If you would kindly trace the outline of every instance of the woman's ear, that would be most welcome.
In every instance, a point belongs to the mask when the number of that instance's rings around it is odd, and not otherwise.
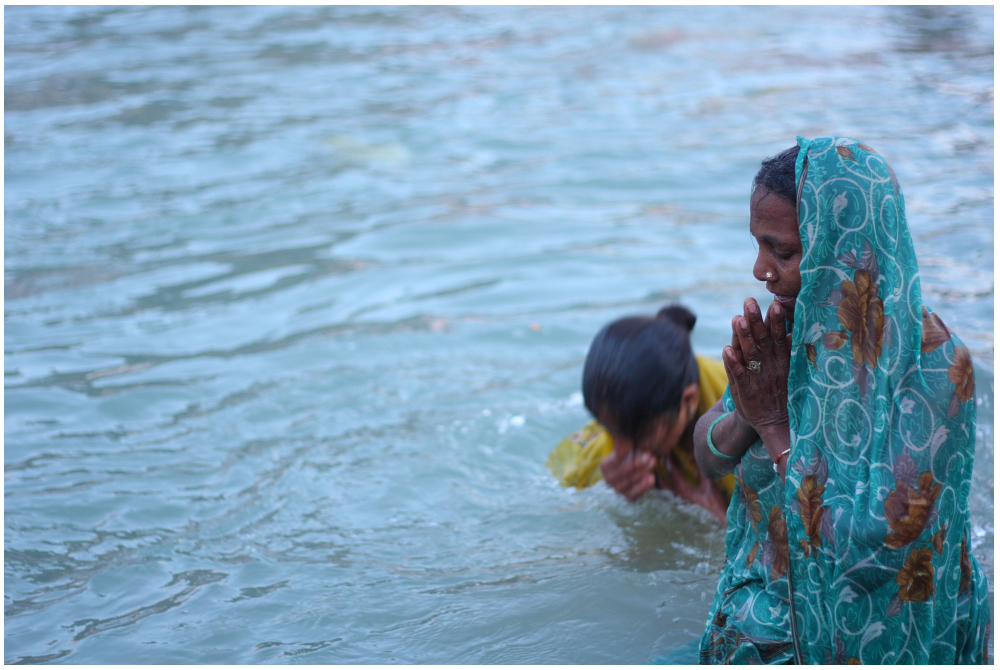
[[[693,419],[697,412],[700,398],[700,390],[698,384],[692,383],[685,388],[682,394],[681,403],[682,414],[688,422]]]

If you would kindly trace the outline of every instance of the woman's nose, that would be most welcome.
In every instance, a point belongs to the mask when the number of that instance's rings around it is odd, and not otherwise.
[[[753,267],[753,276],[760,281],[774,281],[778,276],[771,270],[759,255],[758,256]]]

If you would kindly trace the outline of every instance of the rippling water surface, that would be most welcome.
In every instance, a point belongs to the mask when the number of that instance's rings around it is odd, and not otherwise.
[[[974,549],[993,580],[993,8],[402,7],[6,7],[5,20],[5,661],[70,663],[642,663],[701,633],[723,557],[723,529],[697,509],[654,495],[631,506],[602,486],[581,492],[560,488],[543,466],[550,447],[588,419],[578,392],[582,361],[593,333],[609,319],[682,300],[697,312],[696,349],[717,356],[745,295],[768,296],[750,274],[754,252],[748,232],[749,182],[760,159],[793,144],[796,135],[845,134],[873,145],[891,160],[904,188],[927,300],[968,343],[976,359],[980,430],[973,490]]]

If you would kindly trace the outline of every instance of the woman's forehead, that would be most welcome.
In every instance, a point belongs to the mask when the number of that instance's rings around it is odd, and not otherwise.
[[[751,231],[755,236],[762,235],[786,237],[798,237],[798,218],[794,206],[778,194],[758,189],[751,200],[751,219],[750,223]]]

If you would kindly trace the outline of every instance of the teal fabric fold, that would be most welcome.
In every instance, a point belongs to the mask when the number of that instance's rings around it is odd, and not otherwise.
[[[874,149],[850,138],[800,138],[796,172],[803,283],[795,308],[789,389],[790,449],[786,482],[775,475],[763,443],[753,445],[738,467],[727,535],[727,559],[701,646],[702,661],[783,663],[795,659],[792,629],[803,663],[984,663],[990,626],[986,575],[969,551],[971,527],[968,502],[976,433],[975,379],[969,350],[922,301],[917,261],[906,222],[904,198],[892,168]]]

